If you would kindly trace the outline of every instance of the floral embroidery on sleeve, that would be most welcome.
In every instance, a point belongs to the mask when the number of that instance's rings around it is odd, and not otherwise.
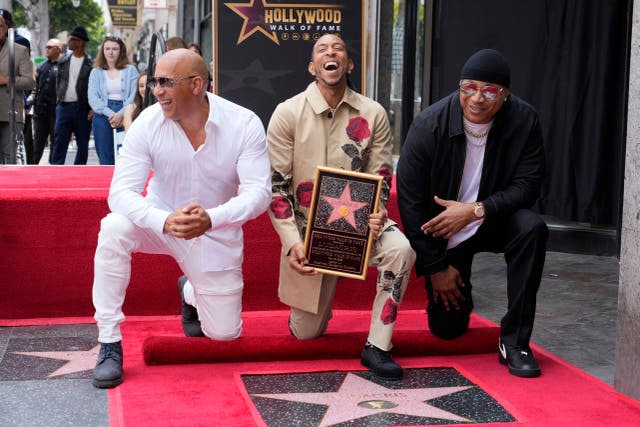
[[[272,191],[274,195],[270,207],[276,219],[285,219],[290,218],[293,214],[293,204],[290,199],[289,189],[291,182],[291,176],[283,176],[279,171],[274,171],[272,174]]]
[[[313,181],[304,181],[299,184],[296,190],[296,197],[298,202],[300,206],[307,208],[310,206],[313,188]]]
[[[378,174],[382,176],[384,180],[388,187],[391,187],[392,183],[392,175],[391,171],[387,168],[383,168],[378,171]]]
[[[287,197],[283,196],[277,196],[272,199],[271,205],[270,203],[270,208],[274,215],[278,219],[287,219],[293,215],[292,207]]]
[[[393,180],[392,172],[387,168],[382,168],[377,173],[383,177],[383,184],[381,192],[381,196],[382,200],[388,200],[392,184],[392,178]]]

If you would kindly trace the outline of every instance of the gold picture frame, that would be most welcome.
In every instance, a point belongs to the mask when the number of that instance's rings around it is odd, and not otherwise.
[[[304,243],[305,254],[308,261],[307,265],[322,273],[363,280],[366,276],[373,237],[368,225],[369,215],[378,211],[378,207],[382,183],[381,176],[322,166],[318,166],[316,172]]]

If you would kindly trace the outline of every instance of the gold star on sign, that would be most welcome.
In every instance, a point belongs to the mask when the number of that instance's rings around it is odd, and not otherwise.
[[[271,6],[266,3],[266,0],[251,0],[250,3],[224,3],[244,20],[237,44],[241,43],[247,38],[256,32],[260,32],[275,43],[279,45],[279,41],[275,32],[276,31],[270,31],[265,21],[265,8]]]

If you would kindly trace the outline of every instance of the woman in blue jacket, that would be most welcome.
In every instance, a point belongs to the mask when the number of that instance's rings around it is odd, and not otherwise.
[[[124,130],[123,125],[124,111],[126,106],[133,102],[136,91],[136,81],[138,73],[135,67],[129,63],[126,51],[126,46],[119,37],[107,36],[104,40],[94,63],[94,68],[91,72],[89,79],[88,97],[90,105],[94,112],[92,127],[97,155],[101,165],[114,164],[113,128],[119,132]]]

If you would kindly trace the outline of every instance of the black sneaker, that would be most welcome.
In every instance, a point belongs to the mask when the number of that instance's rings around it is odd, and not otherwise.
[[[400,380],[403,375],[403,369],[394,361],[389,352],[384,351],[367,342],[361,355],[361,363],[377,376],[389,380]]]
[[[184,286],[187,281],[187,277],[183,275],[178,281],[178,285],[181,298],[182,306],[181,311],[182,319],[181,319],[183,330],[186,336],[191,337],[204,337],[204,333],[203,333],[196,308],[186,303],[184,299],[183,290]]]
[[[504,345],[500,339],[499,342],[499,362],[508,367],[509,372],[513,375],[520,377],[529,378],[537,377],[541,375],[541,371],[539,366],[531,351],[531,349],[527,347],[516,347]]]
[[[93,378],[92,383],[94,387],[103,389],[115,387],[123,382],[123,350],[120,342],[114,343],[101,343],[100,349],[96,365],[93,372]]]

